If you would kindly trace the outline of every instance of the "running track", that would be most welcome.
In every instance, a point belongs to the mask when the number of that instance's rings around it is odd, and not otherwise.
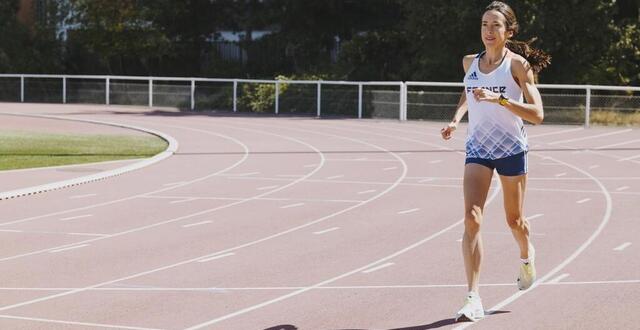
[[[462,304],[466,289],[461,253],[463,145],[464,127],[452,141],[444,142],[439,136],[440,123],[363,120],[321,120],[306,118],[187,115],[167,110],[122,107],[0,104],[0,112],[53,115],[70,119],[99,120],[143,127],[169,134],[180,143],[175,155],[142,169],[99,181],[0,202],[0,329],[410,329],[457,328],[500,329],[592,329],[637,327],[640,290],[640,216],[640,130],[616,127],[583,129],[575,126],[528,126],[532,149],[525,212],[531,221],[540,282],[527,292],[516,291],[518,251],[504,220],[499,181],[493,183],[486,210],[483,231],[486,252],[481,281],[484,306],[494,313],[479,323],[453,323],[452,316]],[[1,173],[2,192],[118,167],[127,162]],[[78,131],[90,124],[74,123]],[[51,126],[60,125],[59,120],[49,120]]]

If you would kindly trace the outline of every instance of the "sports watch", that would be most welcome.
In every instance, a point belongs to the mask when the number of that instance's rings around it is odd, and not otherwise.
[[[501,106],[505,106],[509,103],[509,99],[502,94],[500,94],[498,102]]]

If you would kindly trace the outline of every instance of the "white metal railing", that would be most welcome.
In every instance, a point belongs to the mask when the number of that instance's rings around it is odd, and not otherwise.
[[[97,75],[67,75],[33,74],[0,74],[0,78],[20,78],[20,102],[25,102],[25,79],[29,78],[48,79],[60,79],[62,83],[61,97],[63,103],[67,103],[68,79],[101,80],[105,82],[105,105],[112,104],[110,87],[113,81],[146,81],[148,85],[148,107],[154,107],[154,82],[172,81],[189,83],[190,97],[190,109],[194,110],[196,105],[196,84],[205,82],[228,83],[233,84],[233,94],[232,107],[234,112],[238,111],[238,83],[275,84],[275,102],[274,113],[278,114],[280,110],[280,92],[282,84],[307,84],[316,86],[316,105],[318,118],[322,115],[321,105],[323,85],[343,85],[357,87],[358,95],[357,117],[363,118],[363,89],[367,86],[389,86],[398,88],[399,97],[397,118],[402,121],[407,120],[407,101],[409,87],[463,87],[463,83],[443,82],[417,82],[411,81],[407,82],[389,81],[336,81],[314,80],[275,80],[253,79],[231,79],[209,78],[121,76]],[[556,89],[585,91],[585,126],[589,126],[591,107],[591,94],[593,90],[610,91],[625,91],[640,92],[640,87],[628,86],[574,85],[546,84],[539,84],[538,87],[542,89]]]
[[[551,89],[574,90],[585,91],[585,119],[584,123],[585,127],[589,127],[591,108],[591,94],[593,90],[610,91],[623,91],[640,92],[640,87],[636,86],[616,86],[594,85],[547,84],[537,84],[536,86],[541,89]],[[407,86],[443,87],[464,87],[464,83],[440,82],[406,82]],[[406,90],[405,92],[405,98],[406,96]]]

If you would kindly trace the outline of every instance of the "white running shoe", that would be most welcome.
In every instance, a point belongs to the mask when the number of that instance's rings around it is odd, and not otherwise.
[[[481,299],[477,293],[473,292],[469,292],[465,300],[464,306],[457,312],[455,319],[456,322],[465,320],[465,318],[473,322],[483,319],[485,315]]]
[[[520,269],[520,273],[518,278],[517,283],[519,290],[525,290],[531,287],[533,283],[534,283],[536,279],[535,258],[535,251],[534,247],[530,243],[529,248],[529,263],[527,264],[522,263]]]

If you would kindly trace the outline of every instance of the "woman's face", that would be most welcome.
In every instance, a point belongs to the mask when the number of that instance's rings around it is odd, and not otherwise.
[[[505,44],[508,38],[512,37],[513,33],[512,31],[507,31],[506,24],[506,20],[503,14],[495,10],[490,10],[485,12],[482,18],[481,36],[485,47],[493,47]]]

